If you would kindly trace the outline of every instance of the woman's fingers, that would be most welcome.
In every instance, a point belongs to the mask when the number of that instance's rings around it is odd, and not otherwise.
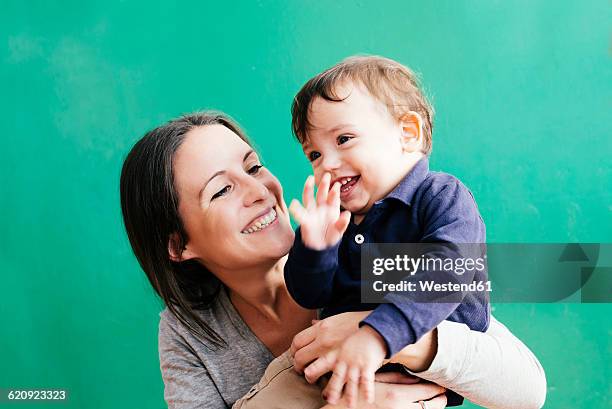
[[[447,403],[447,398],[445,394],[442,394],[432,399],[427,401],[427,408],[432,409],[441,409],[446,407]]]
[[[323,206],[327,205],[329,190],[331,178],[331,173],[325,173],[322,178],[317,189],[316,202],[318,206]]]
[[[310,209],[315,205],[314,196],[314,178],[311,174],[306,179],[302,196],[302,203],[306,209]]]
[[[418,401],[427,401],[427,405],[430,409],[434,408],[443,407],[447,403],[445,398],[434,400],[432,399],[444,393],[446,389],[438,385],[424,382],[410,385],[382,383],[377,382],[375,385],[376,391],[376,404],[384,404],[384,407],[390,409],[421,408]],[[429,404],[435,401],[435,406]]]
[[[316,337],[317,328],[313,325],[303,330],[294,336],[292,343],[290,347],[290,352],[293,357],[297,351],[314,341]]]
[[[419,398],[416,400],[428,400],[436,396],[445,392],[446,390],[445,388],[439,385],[431,383],[421,383],[413,385],[406,385],[406,387],[410,388],[410,391],[413,396],[417,396]]]
[[[376,373],[375,378],[376,382],[386,383],[403,384],[413,384],[421,382],[421,379],[415,376],[408,375],[398,372],[385,372],[381,373]]]
[[[304,369],[304,374],[307,381],[311,384],[315,382],[323,375],[333,370],[334,366],[336,362],[337,352],[335,351],[330,351],[329,353],[325,354],[314,361]]]
[[[332,404],[336,404],[338,401],[343,387],[346,382],[346,377],[347,367],[344,362],[338,362],[335,367],[333,374],[325,389],[323,393],[327,401]]]
[[[314,363],[320,356],[320,349],[317,345],[316,341],[309,344],[296,351],[294,357],[294,366],[295,370],[301,373],[305,371],[305,369]],[[316,369],[319,365],[317,363]],[[313,371],[314,369],[309,370]]]

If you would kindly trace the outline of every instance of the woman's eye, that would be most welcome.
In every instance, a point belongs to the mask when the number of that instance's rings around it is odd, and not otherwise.
[[[216,193],[212,196],[211,201],[226,194],[230,190],[230,186],[228,185]]]
[[[247,173],[251,175],[254,175],[258,173],[259,171],[263,166],[264,165],[258,164],[257,164],[248,169]]]
[[[318,152],[315,151],[311,152],[310,152],[308,156],[310,161],[312,162],[319,158],[322,155]]]
[[[347,142],[351,139],[352,139],[351,137],[344,135],[341,136],[337,138],[339,139],[337,141],[339,145],[343,144]]]

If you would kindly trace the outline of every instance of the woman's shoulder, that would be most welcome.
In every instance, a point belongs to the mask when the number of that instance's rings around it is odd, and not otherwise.
[[[208,327],[209,333],[215,334],[216,341],[209,337],[204,337],[193,333],[185,324],[171,309],[167,307],[159,313],[160,318],[159,327],[159,337],[160,347],[162,343],[175,345],[179,343],[195,351],[206,353],[210,357],[223,354],[223,350],[234,349],[242,349],[252,353],[268,355],[269,351],[253,333],[233,306],[225,289],[222,288],[208,308],[195,310],[194,312],[202,323]],[[219,339],[223,341],[226,347],[219,347]]]
[[[170,347],[173,349],[179,347],[191,348],[190,345],[195,343],[203,346],[207,344],[206,339],[197,339],[185,324],[179,320],[175,314],[167,306],[159,314],[160,320],[158,330],[158,338],[160,351]],[[207,315],[198,311],[198,316]],[[205,322],[211,322],[207,318]]]
[[[194,371],[198,373],[196,383],[208,382],[227,402],[233,402],[245,394],[252,385],[258,382],[273,357],[269,350],[256,338],[233,307],[226,293],[222,291],[216,300],[207,309],[195,311],[199,318],[224,341],[225,345],[220,347],[212,341],[192,333],[170,309],[166,308],[159,313],[159,355],[162,372],[167,380],[172,376],[180,379],[180,383],[189,382]]]
[[[179,338],[188,343],[196,342],[205,346],[214,343],[201,337],[196,337],[183,321],[176,315],[179,311],[174,312],[166,306],[159,314],[160,319],[159,324],[159,335],[160,341]],[[229,323],[235,320],[230,317],[232,312],[223,306],[223,291],[221,291],[208,308],[202,309],[198,309],[193,311],[200,320],[216,332],[222,329],[226,329]]]

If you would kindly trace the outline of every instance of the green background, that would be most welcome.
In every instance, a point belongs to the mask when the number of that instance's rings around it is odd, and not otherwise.
[[[216,108],[230,113],[243,125],[260,148],[266,163],[284,184],[287,198],[296,197],[310,168],[290,134],[290,105],[293,95],[308,78],[345,57],[360,52],[392,57],[420,72],[436,110],[432,168],[455,174],[472,189],[482,212],[491,242],[612,242],[612,165],[610,33],[611,9],[609,1],[446,1],[434,2],[300,1],[190,2],[121,1],[2,1],[0,7],[0,137],[2,142],[0,200],[0,387],[48,387],[69,388],[72,408],[157,408],[165,406],[157,352],[158,312],[162,309],[130,251],[120,217],[118,186],[120,166],[131,145],[149,129],[179,114],[203,108]],[[544,304],[497,304],[493,312],[538,355],[548,375],[548,408],[605,408],[612,403],[612,305]]]

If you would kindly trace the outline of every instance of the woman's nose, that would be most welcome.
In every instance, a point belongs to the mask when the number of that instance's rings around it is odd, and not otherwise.
[[[244,182],[245,186],[244,202],[245,206],[250,206],[263,200],[266,200],[269,194],[269,191],[265,184],[258,180],[252,177],[247,177]]]

